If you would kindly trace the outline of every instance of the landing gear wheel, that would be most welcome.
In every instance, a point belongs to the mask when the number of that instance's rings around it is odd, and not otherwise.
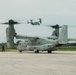
[[[23,51],[19,50],[20,53]]]
[[[48,53],[52,53],[53,52],[49,50]]]
[[[35,53],[39,53],[39,50],[36,50]]]

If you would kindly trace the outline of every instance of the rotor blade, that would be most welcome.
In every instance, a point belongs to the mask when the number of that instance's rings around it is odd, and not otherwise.
[[[9,23],[7,22],[4,23],[0,23],[1,24],[10,24],[8,25],[15,24],[22,24],[18,22]]]
[[[21,24],[21,23],[14,21],[13,24]]]
[[[42,19],[40,17],[39,19],[40,23],[42,23]]]
[[[3,23],[0,23],[1,24],[10,24],[7,22]]]
[[[57,23],[56,25],[48,25],[49,27],[56,28],[60,28],[61,26],[60,27]]]

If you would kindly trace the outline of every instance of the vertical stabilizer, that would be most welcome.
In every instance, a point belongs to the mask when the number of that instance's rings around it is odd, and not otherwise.
[[[59,39],[59,44],[66,44],[68,41],[68,26],[67,25],[63,25],[60,30],[59,32],[59,36],[58,41]]]
[[[7,47],[9,48],[13,48],[14,46],[14,42],[15,30],[13,25],[9,25],[9,26],[6,30],[7,43]]]

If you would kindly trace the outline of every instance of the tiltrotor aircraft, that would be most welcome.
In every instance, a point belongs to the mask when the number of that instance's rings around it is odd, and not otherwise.
[[[20,23],[11,19],[7,22],[3,23],[0,24],[9,24],[9,27],[7,28],[6,29],[7,45],[8,48],[13,48],[14,46],[14,37],[16,37],[18,39],[25,39],[25,41],[20,41],[17,47],[17,48],[19,51],[20,52],[27,50],[31,50],[36,52],[34,53],[39,53],[39,51],[48,51],[48,53],[52,53],[51,52],[56,49],[55,48],[56,46],[60,46],[67,43],[68,39],[67,26],[68,25],[64,25],[60,27],[59,25],[51,26],[51,27],[55,29],[52,34],[51,37],[39,37],[25,36],[17,35],[17,33],[16,33],[14,28],[14,24],[20,24]]]
[[[27,20],[27,24],[29,24],[29,23],[33,25],[40,25],[42,22],[41,18],[38,19],[39,21],[34,22],[33,19]]]
[[[60,46],[67,43],[68,36],[66,35],[68,34],[67,31],[67,25],[63,25],[59,31],[59,25],[55,25],[57,26],[53,26],[51,27],[55,28],[55,32],[54,30],[51,37],[37,37],[25,36],[21,36],[17,35],[16,38],[18,39],[23,38],[28,40],[22,41],[20,41],[17,47],[17,48],[19,51],[20,52],[27,50],[30,50],[36,52],[34,53],[39,53],[39,51],[48,51],[48,53],[50,53],[55,50],[56,45],[57,46]]]

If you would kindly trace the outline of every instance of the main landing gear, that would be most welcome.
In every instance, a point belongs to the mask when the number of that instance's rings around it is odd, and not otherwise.
[[[22,51],[23,50],[19,50],[20,54]]]
[[[39,53],[39,50],[36,50],[35,53]]]
[[[52,53],[52,51],[50,50],[48,50],[48,53]]]

